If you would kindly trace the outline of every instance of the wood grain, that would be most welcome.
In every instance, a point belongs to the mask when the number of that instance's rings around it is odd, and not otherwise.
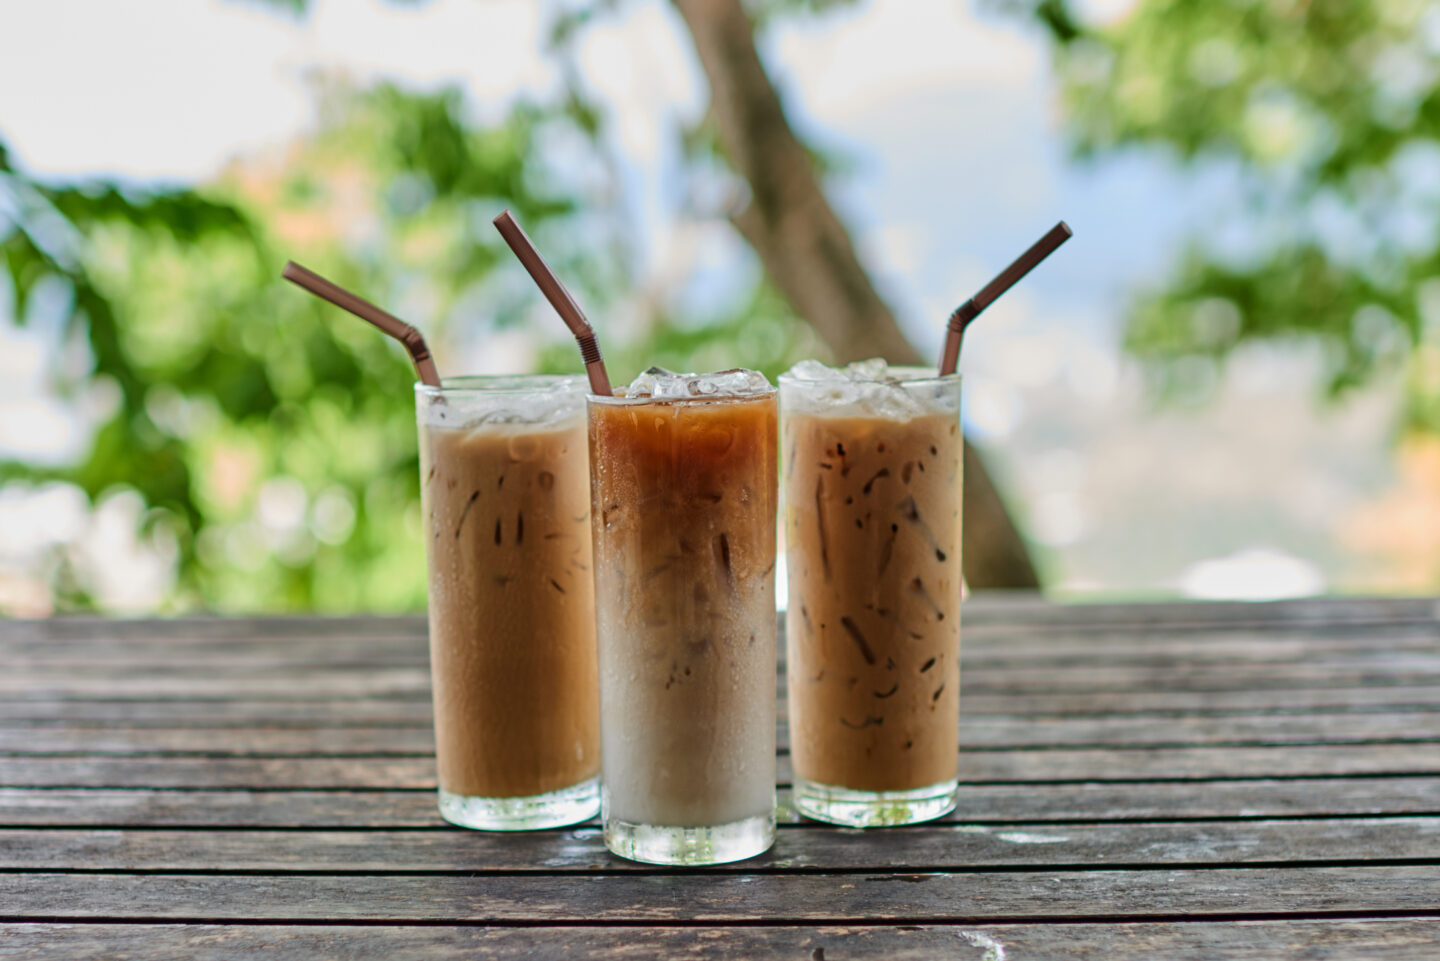
[[[966,690],[960,702],[963,718],[1099,717],[1271,716],[1294,713],[1329,714],[1440,712],[1440,686],[1418,687],[1399,685],[1369,688],[1202,692],[1162,691],[1099,692],[1076,694],[983,695]],[[142,697],[79,699],[0,699],[0,723],[25,725],[48,722],[161,726],[216,725],[366,726],[400,724],[427,726],[432,722],[429,698],[403,700],[386,698],[299,696],[248,701],[244,698],[147,700]]]
[[[1006,827],[921,825],[890,833],[841,831],[825,826],[796,825],[781,831],[772,850],[731,870],[970,871],[982,868],[1028,869],[1206,864],[1260,864],[1386,861],[1440,861],[1440,817],[1286,821],[1242,821]],[[513,835],[461,831],[331,831],[281,832],[214,829],[203,831],[0,829],[0,870],[59,870],[78,866],[97,871],[169,871],[370,873],[405,872],[641,872],[653,870],[608,854],[597,826]]]
[[[514,836],[459,831],[437,818],[425,626],[421,618],[192,618],[169,621],[73,619],[0,623],[0,767],[0,958],[282,958],[617,957],[978,958],[1433,958],[1440,939],[1440,610],[1434,600],[1326,599],[1265,604],[1056,606],[1023,598],[980,597],[965,606],[960,805],[933,824],[879,832],[850,831],[800,820],[790,806],[782,682],[779,757],[781,831],[772,851],[742,864],[674,872],[622,861],[605,851],[597,824]]]
[[[454,923],[715,924],[763,919],[768,924],[845,924],[860,917],[871,923],[971,923],[989,921],[1178,918],[1370,912],[1433,913],[1440,902],[1440,874],[1433,866],[1267,867],[1225,871],[1193,869],[884,874],[779,874],[635,872],[581,876],[531,875],[425,876],[327,876],[17,873],[0,874],[0,920],[156,920],[215,922],[403,921]]]
[[[1081,961],[1254,961],[1258,957],[1291,957],[1317,961],[1348,961],[1360,957],[1382,961],[1433,961],[1440,925],[1436,918],[1403,917],[1368,920],[1289,920],[1281,921],[1036,924],[722,927],[718,926],[514,928],[437,926],[281,926],[129,924],[0,924],[0,960],[60,956],[77,961],[109,961],[117,957],[142,957],[156,961],[220,961],[259,956],[284,961],[317,957],[342,957],[350,961],[467,961],[522,956],[539,961],[569,961],[591,955],[619,961],[660,957],[705,961],[768,957],[799,958],[988,961],[1054,958]]]
[[[1223,745],[1275,745],[1440,742],[1440,710],[1392,714],[1361,714],[1340,718],[1326,714],[1309,714],[1166,718],[1005,718],[965,716],[959,732],[961,750],[1002,750],[1059,747],[1153,747]],[[435,748],[428,717],[422,725],[330,726],[317,719],[314,726],[271,726],[257,719],[252,728],[235,722],[212,727],[199,720],[183,727],[129,726],[123,723],[7,726],[0,722],[0,755],[110,755],[149,754],[223,756],[308,756],[431,755]],[[778,746],[788,748],[790,735],[781,704],[778,732]]]
[[[996,626],[965,627],[961,646],[966,663],[987,667],[1021,666],[1038,661],[1057,666],[1205,663],[1258,663],[1281,664],[1339,656],[1385,657],[1398,652],[1433,651],[1440,634],[1435,624],[1404,623],[1389,625],[1341,625],[1301,628],[1222,630],[1153,630],[1107,633],[1051,630],[1017,635]],[[30,668],[73,667],[102,664],[118,669],[206,665],[245,669],[259,662],[281,662],[307,666],[425,665],[429,656],[423,627],[418,633],[377,636],[361,632],[351,636],[328,634],[289,636],[266,635],[206,637],[169,634],[99,640],[95,638],[8,638],[0,630],[0,657],[23,661]]]
[[[1432,745],[1380,744],[1255,747],[1206,747],[973,751],[960,755],[960,778],[968,784],[1006,783],[1107,782],[1295,777],[1372,776],[1440,776],[1440,749]],[[142,756],[0,757],[0,786],[25,787],[325,789],[419,789],[435,787],[434,759],[420,756],[284,757],[158,757]],[[780,756],[778,774],[780,785],[790,784],[789,756]]]
[[[957,809],[937,823],[1026,825],[1071,822],[1198,820],[1371,815],[1440,815],[1440,777],[1358,778],[1208,782],[1199,791],[1193,783],[960,785]],[[350,828],[447,828],[437,812],[432,790],[289,790],[58,789],[0,788],[0,826],[115,827]],[[790,806],[789,791],[778,792],[782,822],[800,823]]]

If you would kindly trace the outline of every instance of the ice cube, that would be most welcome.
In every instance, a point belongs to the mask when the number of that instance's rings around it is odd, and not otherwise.
[[[678,376],[673,372],[659,366],[651,366],[635,377],[628,387],[625,396],[630,397],[645,397],[658,396],[656,392],[657,384],[664,380]]]
[[[907,420],[924,413],[924,406],[910,391],[903,388],[895,380],[882,383],[871,385],[873,392],[865,399],[875,416],[896,420]]]
[[[677,373],[653,366],[635,378],[627,390],[626,396],[671,399],[691,397],[744,395],[764,392],[770,390],[770,384],[763,374],[756,371],[737,369],[705,374]]]
[[[653,397],[659,399],[672,399],[689,397],[693,395],[692,384],[696,375],[687,373],[657,377],[652,392]]]
[[[853,362],[847,365],[843,372],[851,381],[882,381],[887,379],[889,367],[887,361],[882,358],[871,358],[866,360]]]
[[[760,372],[741,368],[727,370],[695,376],[690,382],[693,395],[707,395],[730,396],[760,393],[770,390],[771,386],[766,377]]]
[[[792,377],[799,380],[814,381],[839,381],[845,379],[845,373],[816,360],[802,360],[793,366],[788,373]]]

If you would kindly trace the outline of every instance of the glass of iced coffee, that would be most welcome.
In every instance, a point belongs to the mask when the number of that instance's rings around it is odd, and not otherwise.
[[[789,722],[796,808],[813,819],[860,827],[911,823],[936,818],[954,807],[957,786],[962,455],[959,377],[919,368],[890,368],[877,359],[837,370],[810,360],[780,377],[788,587],[787,636]]]
[[[653,368],[614,397],[589,397],[589,427],[601,705],[604,838],[610,851],[633,860],[666,864],[724,863],[749,857],[770,848],[775,830],[776,613],[774,599],[778,457],[776,392],[763,376],[751,370],[684,376]]]
[[[465,827],[492,830],[526,830],[576,823],[598,811],[600,755],[584,378],[532,376],[448,378],[438,387],[416,384],[416,402],[429,576],[429,617],[440,813],[446,820]]]

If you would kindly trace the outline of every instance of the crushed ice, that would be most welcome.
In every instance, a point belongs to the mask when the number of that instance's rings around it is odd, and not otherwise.
[[[786,381],[804,382],[803,393],[785,402],[794,409],[835,412],[852,407],[868,415],[894,419],[907,419],[929,411],[954,409],[954,394],[949,388],[915,384],[915,380],[927,380],[937,375],[912,368],[891,368],[883,358],[870,358],[838,368],[813,360],[803,360],[786,373]]]
[[[650,367],[635,378],[626,390],[626,396],[632,398],[646,397],[657,399],[671,399],[712,396],[717,397],[739,396],[763,393],[772,389],[770,383],[761,372],[739,368],[704,374],[674,372],[660,367]]]
[[[899,382],[905,378],[891,377],[887,361],[882,358],[871,358],[866,360],[853,362],[842,368],[836,368],[815,360],[803,360],[794,365],[789,373],[793,378],[809,381],[828,381],[862,383]]]

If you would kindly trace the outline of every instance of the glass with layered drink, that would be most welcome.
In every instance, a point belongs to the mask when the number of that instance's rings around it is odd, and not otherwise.
[[[777,410],[775,389],[756,371],[731,371],[709,375],[679,375],[652,368],[615,397],[589,397],[589,426],[602,729],[604,838],[609,850],[633,860],[669,864],[705,864],[738,860],[763,852],[773,843],[775,824],[776,613],[774,599],[777,491]]]
[[[861,827],[911,823],[937,817],[953,808],[957,788],[961,571],[962,446],[959,375],[939,376],[932,369],[887,367],[883,361],[867,361],[838,370],[807,360],[780,377],[788,587],[787,634],[789,724],[796,807],[807,817]]]
[[[598,811],[600,755],[584,380],[578,377],[450,377],[439,388],[417,384],[416,399],[429,578],[429,619],[440,812],[446,820],[465,827],[494,830],[526,830],[576,823]]]

